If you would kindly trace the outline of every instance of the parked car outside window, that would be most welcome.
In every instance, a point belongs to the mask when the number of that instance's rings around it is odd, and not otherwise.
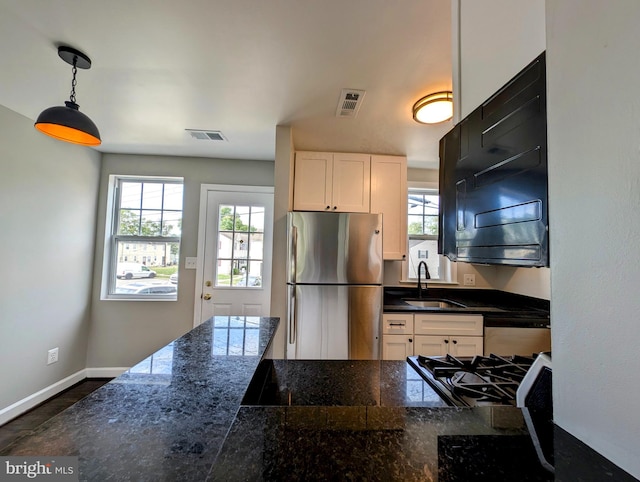
[[[126,285],[116,287],[116,294],[133,294],[156,295],[168,295],[175,296],[177,289],[175,285],[165,284],[151,285],[143,283],[131,283]]]
[[[250,275],[248,277],[248,283],[246,275],[243,275],[243,276],[234,280],[234,286],[261,286],[261,278],[260,276]]]
[[[116,275],[118,279],[146,278],[152,278],[156,277],[156,272],[150,269],[146,266],[142,264],[132,263],[122,263],[117,265]]]

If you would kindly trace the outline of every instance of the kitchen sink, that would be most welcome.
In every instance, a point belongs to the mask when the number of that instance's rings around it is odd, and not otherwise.
[[[403,299],[404,302],[412,306],[423,308],[466,308],[466,306],[462,304],[449,300],[441,299]]]

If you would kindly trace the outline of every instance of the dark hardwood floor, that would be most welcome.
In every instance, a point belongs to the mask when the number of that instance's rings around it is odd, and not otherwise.
[[[40,425],[86,396],[112,379],[108,378],[88,378],[81,381],[69,388],[3,425],[0,428],[0,450],[10,445],[17,440],[30,433]]]

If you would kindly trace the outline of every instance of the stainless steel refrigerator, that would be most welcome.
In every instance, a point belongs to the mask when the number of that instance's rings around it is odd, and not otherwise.
[[[309,212],[289,212],[287,226],[288,242],[287,279],[289,300],[287,332],[287,357],[293,359],[379,359],[382,303],[383,261],[382,246],[382,215],[375,214]]]

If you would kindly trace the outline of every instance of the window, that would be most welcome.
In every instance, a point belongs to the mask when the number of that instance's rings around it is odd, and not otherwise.
[[[216,287],[224,286],[241,287],[262,287],[262,272],[264,257],[264,236],[265,206],[252,206],[230,205],[225,204],[219,206],[218,231],[218,249],[217,260]]]
[[[408,250],[409,254],[405,268],[405,280],[417,280],[418,276],[417,271],[420,261],[426,262],[431,278],[446,281],[447,277],[441,272],[441,257],[437,254],[438,244],[438,228],[439,196],[437,190],[429,189],[408,189]],[[424,278],[424,271],[421,276]]]
[[[182,222],[183,184],[182,179],[145,177],[143,178],[121,177],[111,176],[111,215],[107,222],[111,228],[106,251],[109,260],[107,272],[107,299],[134,299],[177,300],[177,285],[171,283],[170,276],[178,272],[179,250]]]

